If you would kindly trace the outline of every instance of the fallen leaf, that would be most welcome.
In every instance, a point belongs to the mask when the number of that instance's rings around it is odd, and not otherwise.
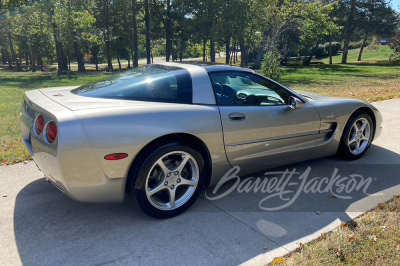
[[[389,211],[393,212],[397,210],[397,206],[394,207]]]
[[[285,263],[286,259],[282,257],[277,257],[279,258],[274,258],[273,262],[272,260],[272,265],[276,265],[283,264]]]
[[[349,242],[351,243],[358,240],[358,237],[354,236],[350,237],[349,238]]]
[[[321,235],[322,239],[325,239],[326,237],[326,233],[322,233]]]
[[[399,199],[400,197],[400,195],[396,195],[392,198],[397,199]]]
[[[330,196],[330,199],[332,199],[336,198],[336,196]]]
[[[385,208],[385,204],[382,204],[382,203],[378,205],[379,209],[384,209]]]
[[[347,227],[347,223],[343,222],[341,223],[341,227]]]

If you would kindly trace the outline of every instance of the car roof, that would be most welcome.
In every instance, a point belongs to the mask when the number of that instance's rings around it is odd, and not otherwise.
[[[181,65],[190,65],[202,67],[204,69],[208,72],[219,72],[230,71],[245,72],[254,73],[254,71],[250,69],[248,69],[221,64],[202,62],[173,62],[173,65],[178,67]]]

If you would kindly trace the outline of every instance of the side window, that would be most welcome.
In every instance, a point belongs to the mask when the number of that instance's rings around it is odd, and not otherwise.
[[[211,73],[210,78],[213,86],[217,101],[219,105],[233,105],[256,106],[264,106],[287,105],[289,102],[290,93],[274,83],[251,74],[236,72],[218,72],[216,73]]]

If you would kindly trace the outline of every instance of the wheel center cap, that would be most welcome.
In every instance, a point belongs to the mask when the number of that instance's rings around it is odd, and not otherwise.
[[[179,177],[180,176],[173,174],[175,173],[170,173],[169,177],[168,175],[166,179],[166,181],[167,179],[169,183],[173,185],[176,185],[177,184],[177,180]]]

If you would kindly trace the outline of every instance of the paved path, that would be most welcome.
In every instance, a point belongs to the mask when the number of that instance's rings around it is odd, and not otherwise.
[[[33,163],[0,167],[0,265],[60,265],[127,264],[131,265],[160,264],[226,265],[245,263],[256,265],[265,264],[268,260],[293,248],[301,242],[314,237],[322,231],[330,229],[339,222],[348,220],[396,194],[400,194],[400,142],[398,137],[400,130],[400,100],[391,100],[375,104],[381,111],[384,117],[384,129],[382,135],[363,158],[354,162],[345,162],[332,157],[289,166],[288,169],[296,168],[298,172],[304,172],[309,165],[313,169],[310,177],[321,176],[330,177],[336,166],[341,175],[359,174],[365,177],[373,177],[372,182],[368,189],[368,194],[377,193],[373,196],[367,197],[362,190],[346,194],[352,199],[331,198],[332,193],[301,193],[295,201],[285,208],[275,211],[262,211],[259,207],[260,201],[270,194],[256,193],[232,193],[220,200],[214,201],[207,200],[204,193],[191,209],[183,215],[167,220],[156,220],[143,215],[132,198],[123,204],[109,204],[91,205],[74,202],[64,195],[51,185],[46,183]],[[288,202],[275,197],[264,202],[264,207],[278,207]],[[287,198],[293,198],[295,193],[288,193]],[[252,176],[263,177],[264,172]],[[296,185],[289,189],[296,190]],[[206,195],[213,195],[209,190]]]

